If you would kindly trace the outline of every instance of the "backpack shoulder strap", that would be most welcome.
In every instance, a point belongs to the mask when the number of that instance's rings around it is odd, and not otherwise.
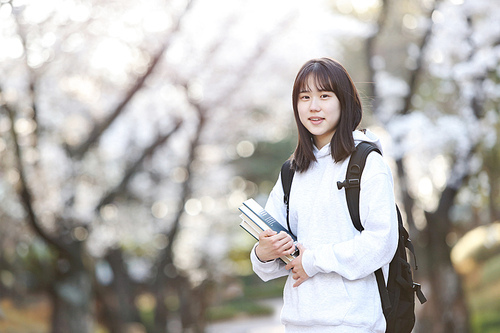
[[[286,161],[285,162],[281,168],[281,180],[284,193],[284,202],[286,206],[287,224],[288,230],[291,234],[295,236],[291,230],[289,219],[289,201],[291,186],[294,174],[294,169],[293,169],[291,164],[291,160],[290,159]]]
[[[360,192],[361,176],[365,166],[367,157],[371,152],[375,151],[381,154],[380,150],[373,144],[363,141],[358,144],[349,161],[346,175],[346,179],[342,182],[337,182],[338,189],[346,188],[346,199],[352,222],[356,229],[361,232],[364,229],[361,223],[359,211]],[[375,274],[384,313],[390,312],[391,304],[383,275],[382,270],[378,269]]]
[[[347,203],[352,222],[358,231],[362,231],[363,227],[360,221],[359,206],[361,176],[365,165],[368,154],[375,151],[381,154],[380,150],[373,144],[363,141],[358,144],[355,151],[352,154],[348,164],[346,175],[346,179],[342,182],[337,182],[337,186],[339,190],[345,187]]]

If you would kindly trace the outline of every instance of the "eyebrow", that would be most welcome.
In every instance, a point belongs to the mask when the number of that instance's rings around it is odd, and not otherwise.
[[[307,93],[311,92],[311,90],[307,88],[304,88],[299,91],[299,95],[301,93]],[[317,87],[318,92],[333,92],[332,90],[324,89],[318,89]]]

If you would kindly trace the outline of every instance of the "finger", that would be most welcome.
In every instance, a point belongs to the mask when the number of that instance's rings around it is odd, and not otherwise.
[[[303,279],[298,278],[294,284],[293,287],[295,287],[295,288],[301,285],[305,280]]]
[[[295,247],[293,245],[292,247],[287,250],[286,250],[285,254],[289,255],[293,253],[295,251]]]
[[[281,255],[285,255],[288,248],[286,245],[287,244],[283,244],[280,242],[274,242],[273,244],[273,248],[276,252],[277,253]]]
[[[292,240],[292,236],[291,238],[290,235],[283,231],[280,231],[279,234],[276,235],[277,239],[282,240],[287,242]]]
[[[267,237],[273,236],[277,234],[276,231],[275,231],[271,229],[267,229],[261,232],[261,234],[262,236]]]
[[[259,235],[259,240],[260,240],[264,239],[269,238],[275,235],[277,233],[274,231],[269,229],[262,231]]]
[[[283,252],[287,252],[288,255],[288,252],[292,249],[293,251],[294,246],[293,242],[287,242],[283,243],[280,243],[280,248]]]
[[[287,242],[285,242],[281,240],[277,240],[276,235],[268,238],[272,243],[273,245],[274,250],[283,254],[289,249],[290,245],[287,245]]]

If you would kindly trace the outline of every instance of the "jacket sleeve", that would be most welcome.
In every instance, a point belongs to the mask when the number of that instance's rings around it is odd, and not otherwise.
[[[279,258],[268,262],[262,262],[256,255],[255,249],[258,244],[257,242],[253,248],[250,255],[253,270],[263,281],[267,281],[273,279],[288,275],[290,273],[285,269],[285,265]],[[286,228],[286,208],[284,207],[283,196],[283,191],[280,177],[270,194],[265,207],[266,211]]]
[[[389,168],[380,155],[376,154],[369,154],[361,180],[360,203],[360,217],[364,230],[348,240],[337,244],[326,244],[319,246],[313,250],[305,251],[303,257],[303,265],[306,272],[310,277],[318,273],[336,272],[348,280],[354,280],[363,278],[389,263],[394,256],[397,247],[398,237],[398,226],[396,209],[394,197],[392,175]]]

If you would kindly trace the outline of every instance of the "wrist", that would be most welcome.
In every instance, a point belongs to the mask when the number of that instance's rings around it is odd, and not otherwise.
[[[267,263],[268,262],[273,261],[273,259],[267,260],[262,256],[262,253],[259,257],[258,250],[257,250],[259,246],[260,245],[257,245],[254,250],[255,255],[258,260],[263,263]]]

